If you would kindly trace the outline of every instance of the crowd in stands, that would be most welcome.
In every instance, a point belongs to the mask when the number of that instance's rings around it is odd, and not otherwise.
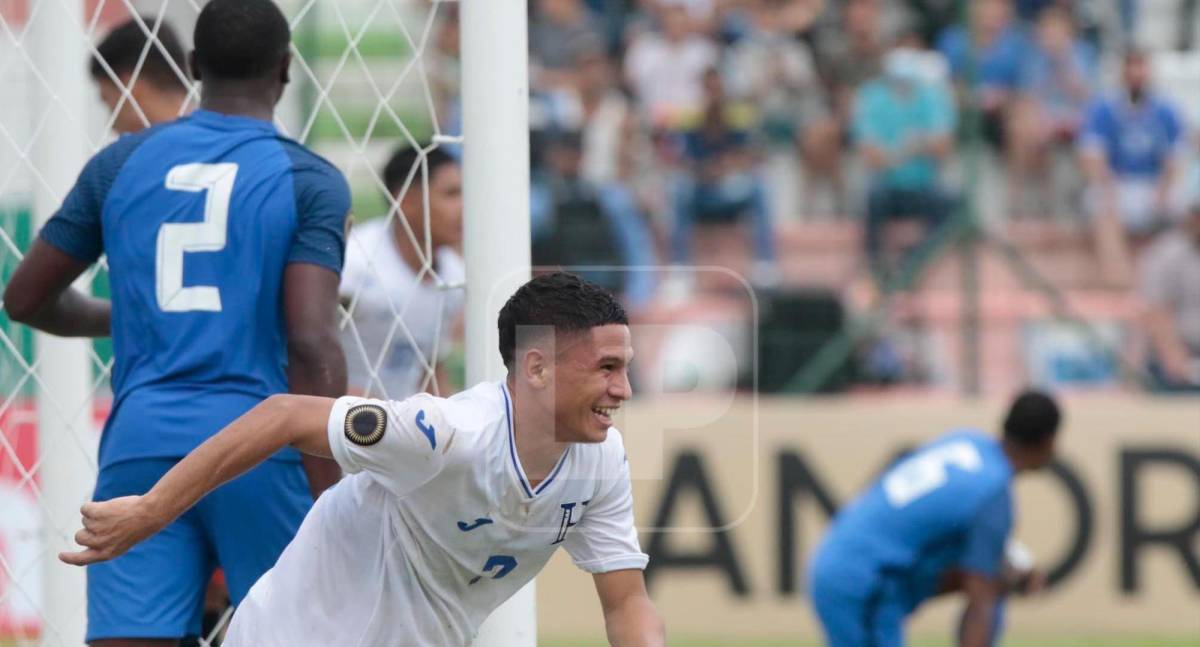
[[[969,213],[991,234],[1025,221],[1060,224],[1088,243],[1094,288],[1136,296],[1146,352],[1136,361],[1158,389],[1200,388],[1200,100],[1200,13],[1194,0],[536,0],[529,3],[533,260],[536,265],[572,267],[622,295],[634,317],[672,298],[713,289],[686,272],[657,271],[663,265],[734,265],[754,286],[767,289],[813,282],[787,271],[792,250],[783,231],[795,223],[834,222],[852,227],[856,236],[843,255],[858,259],[856,277],[877,290],[904,287],[915,263],[953,235]],[[454,5],[445,5],[424,62],[444,131],[456,133],[460,90],[459,35]],[[895,366],[895,351],[882,344],[862,353],[871,366]],[[890,222],[906,220],[914,234],[897,246]],[[1185,60],[1170,79],[1157,78],[1161,60]],[[904,381],[903,369],[876,368],[881,381]],[[93,66],[93,73],[115,103],[119,93],[103,86],[105,71]],[[990,176],[995,192],[979,190]]]
[[[1161,281],[1137,279],[1139,263],[1152,275],[1198,251],[1187,244],[1143,262],[1143,251],[1165,234],[1191,241],[1179,228],[1190,205],[1200,202],[1200,186],[1188,164],[1198,151],[1200,106],[1176,102],[1155,83],[1153,62],[1164,52],[1196,54],[1197,3],[1191,0],[1092,2],[1084,0],[844,0],[536,0],[529,5],[535,264],[604,266],[701,263],[730,249],[749,256],[748,278],[759,287],[782,282],[778,228],[785,223],[822,219],[857,222],[862,273],[884,287],[906,258],[885,248],[887,222],[905,218],[920,223],[916,252],[958,221],[971,188],[963,160],[974,150],[999,179],[998,199],[976,207],[1001,224],[1040,219],[1072,226],[1091,242],[1098,281],[1104,289],[1127,290],[1141,282],[1145,299],[1196,318],[1195,304],[1162,294]],[[1171,327],[1187,333],[1153,346],[1168,349],[1169,382],[1200,384],[1180,356],[1200,357],[1193,321]],[[625,294],[634,312],[650,304],[666,274],[631,272],[605,282]],[[1138,23],[1164,11],[1177,12],[1149,43]]]

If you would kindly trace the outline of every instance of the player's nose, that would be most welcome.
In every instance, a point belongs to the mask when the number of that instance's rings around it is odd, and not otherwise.
[[[621,370],[613,373],[613,377],[610,379],[608,392],[611,397],[623,401],[632,398],[632,390],[627,371]]]

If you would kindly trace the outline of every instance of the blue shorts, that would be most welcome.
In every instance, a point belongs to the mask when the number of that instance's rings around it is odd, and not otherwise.
[[[809,567],[809,591],[816,614],[822,626],[828,647],[902,647],[904,643],[903,627],[910,605],[904,601],[890,581],[862,564],[862,560],[842,555],[842,551],[826,542],[814,555]]]
[[[907,612],[902,605],[890,603],[878,597],[856,598],[843,595],[813,592],[813,603],[826,637],[826,644],[830,647],[900,647],[904,645],[903,625]]]
[[[269,460],[209,494],[175,522],[113,561],[87,566],[87,641],[110,638],[179,638],[200,633],[205,588],[218,564],[224,571],[230,595],[236,606],[262,574],[271,568],[294,535],[313,501],[301,463],[287,460]],[[139,459],[117,463],[101,469],[93,499],[99,501],[147,492],[177,461],[173,459]]]

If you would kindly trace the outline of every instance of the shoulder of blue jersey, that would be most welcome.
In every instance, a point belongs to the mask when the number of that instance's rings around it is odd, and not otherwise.
[[[105,193],[110,188],[125,163],[141,145],[178,122],[170,122],[155,125],[137,132],[122,135],[95,154],[85,171],[97,174],[92,180],[102,182]]]
[[[314,170],[333,174],[344,180],[344,176],[339,168],[327,159],[306,146],[295,140],[282,135],[277,135],[278,140],[291,161],[294,169]]]

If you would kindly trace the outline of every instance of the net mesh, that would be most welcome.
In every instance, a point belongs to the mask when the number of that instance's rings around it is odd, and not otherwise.
[[[347,176],[353,192],[355,231],[348,240],[345,278],[339,320],[343,346],[351,367],[351,390],[392,398],[456,384],[454,367],[461,366],[455,315],[464,289],[461,257],[435,245],[430,219],[439,217],[426,155],[438,147],[454,153],[462,139],[457,135],[458,72],[456,4],[434,0],[280,0],[293,29],[291,82],[276,112],[276,128],[328,158]],[[190,50],[190,33],[203,1],[69,0],[0,0],[0,155],[0,278],[6,284],[36,234],[34,194],[43,190],[57,204],[68,190],[46,169],[45,138],[65,116],[84,136],[88,156],[111,142],[119,111],[126,105],[144,125],[151,119],[130,93],[152,51],[167,52],[156,34],[172,26]],[[0,315],[0,645],[78,645],[82,639],[65,628],[84,615],[85,608],[72,609],[75,619],[48,615],[44,579],[58,566],[51,542],[67,546],[77,527],[79,499],[66,508],[48,501],[43,488],[46,461],[65,451],[84,458],[95,480],[97,437],[111,402],[112,349],[107,339],[78,344],[78,355],[86,355],[86,393],[56,394],[51,374],[72,369],[46,363],[33,331]],[[124,75],[100,58],[101,76],[118,89],[121,103],[112,111],[99,100],[86,73],[89,60],[39,59],[36,38],[79,39],[86,57],[99,57],[96,47],[112,27],[130,20],[151,37],[131,74]],[[80,103],[56,92],[50,66],[77,66],[89,100]],[[389,191],[382,171],[387,159],[400,146],[421,150],[415,163],[398,174],[399,191]],[[217,645],[232,611],[217,606],[197,645]],[[103,258],[75,284],[108,296],[107,266]],[[171,62],[172,72],[189,87],[189,101],[179,112],[195,107],[200,95],[178,63]],[[79,20],[47,30],[37,22],[62,14],[58,9],[69,7]],[[50,415],[67,430],[48,441],[38,430]],[[46,110],[32,98],[40,91],[57,110]],[[56,169],[73,177],[80,168]]]

